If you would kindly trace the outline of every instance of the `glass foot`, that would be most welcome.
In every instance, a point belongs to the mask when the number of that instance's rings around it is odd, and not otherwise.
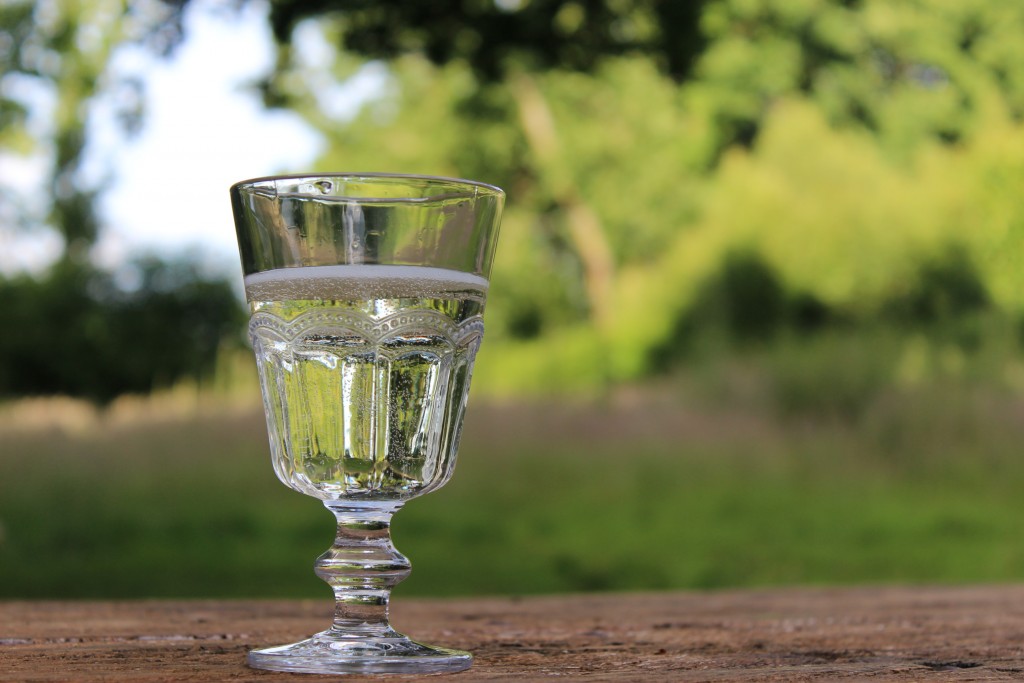
[[[333,674],[356,673],[419,673],[424,674],[461,671],[472,664],[472,655],[462,651],[420,644],[400,634],[376,637],[342,635],[329,630],[315,635],[308,639],[292,644],[250,651],[248,658],[249,665],[260,669],[289,672]]]

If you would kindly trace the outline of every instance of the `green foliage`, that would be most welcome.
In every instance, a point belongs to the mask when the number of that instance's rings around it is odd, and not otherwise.
[[[632,302],[644,300],[651,309],[665,311],[670,319],[685,320],[699,301],[700,289],[736,249],[756,253],[779,279],[789,296],[808,296],[845,318],[869,324],[900,307],[922,319],[955,316],[992,305],[1012,318],[1021,315],[1020,229],[1024,212],[1007,193],[993,191],[984,180],[988,176],[1023,178],[1018,161],[996,147],[989,134],[1014,147],[1022,142],[1024,128],[1000,125],[968,145],[953,147],[930,145],[919,151],[911,168],[887,160],[872,137],[861,132],[832,130],[809,102],[795,101],[777,105],[751,151],[732,150],[718,167],[699,222],[677,238],[656,264],[621,275],[621,310],[629,310]],[[677,326],[661,321],[633,319],[610,335],[615,356],[623,360],[621,374],[634,377],[649,368],[634,350],[641,348],[660,348],[670,343]]]
[[[500,395],[584,391],[645,379],[689,358],[694,344],[749,349],[777,334],[832,333],[837,322],[869,331],[887,321],[907,335],[990,312],[1007,321],[1024,317],[1024,207],[1017,197],[1024,182],[1024,52],[1015,34],[1024,21],[1024,5],[996,0],[892,2],[885,0],[710,0],[692,3],[537,0],[531,2],[351,3],[275,1],[270,16],[280,47],[276,67],[262,85],[268,104],[292,108],[323,132],[330,145],[316,166],[326,170],[398,171],[471,177],[506,187],[510,200],[494,268],[488,314],[488,364],[478,374],[477,390]],[[82,259],[99,228],[91,211],[98,189],[75,184],[83,134],[79,113],[105,84],[102,70],[117,40],[148,40],[173,33],[177,17],[84,0],[50,11],[16,3],[3,6],[0,57],[13,73],[41,79],[58,94],[54,116],[51,223],[66,235],[70,259]],[[385,93],[342,122],[323,105],[322,90],[339,87],[371,62],[385,74]],[[0,141],[9,150],[24,142],[24,104],[4,93],[0,115],[8,123]],[[316,31],[335,52],[319,62],[290,42],[302,37]],[[82,36],[100,19],[111,29],[90,43]],[[76,59],[58,58],[83,41],[88,49]]]
[[[990,297],[976,270],[961,250],[952,249],[934,261],[925,263],[916,278],[902,291],[894,294],[887,303],[887,313],[900,322],[924,323],[956,320],[989,307]]]
[[[699,298],[691,310],[698,321],[697,326],[720,325],[733,336],[740,339],[765,338],[775,332],[788,316],[784,290],[776,274],[754,255],[740,253],[727,256],[719,280],[706,289],[707,293]]]
[[[495,43],[450,41],[437,50],[435,19],[499,16],[510,24],[548,15],[546,26],[558,28],[558,2],[434,9],[426,23],[411,20],[427,11],[399,3],[390,9],[278,3],[274,18],[278,38],[287,44],[299,18],[317,17],[324,38],[342,47],[336,67],[300,63],[286,49],[270,89],[291,88],[282,100],[322,128],[332,144],[320,167],[443,173],[480,178],[506,187],[511,199],[492,279],[488,342],[510,359],[500,372],[481,371],[479,389],[501,393],[589,390],[614,382],[635,381],[663,369],[700,330],[719,330],[724,340],[762,340],[779,330],[811,331],[838,320],[871,327],[884,318],[920,326],[991,309],[1011,318],[1024,314],[1023,211],[1015,191],[1024,181],[1024,61],[1011,27],[1024,23],[1024,8],[994,0],[953,3],[937,0],[895,5],[881,0],[713,0],[693,16],[699,49],[680,84],[662,52],[622,51],[586,41],[579,43],[595,56],[585,64],[512,31]],[[388,59],[388,93],[345,126],[325,119],[311,90],[298,85],[326,72],[339,84],[366,58]],[[649,22],[651,7],[622,5],[636,22]],[[515,46],[498,60],[480,56],[503,40]],[[587,22],[608,9],[579,5]],[[376,28],[360,38],[356,28]],[[473,31],[489,31],[485,19]]]
[[[20,218],[38,230],[45,225],[59,233],[66,243],[64,257],[84,263],[88,258],[88,249],[97,237],[100,227],[94,208],[100,188],[86,183],[80,172],[86,140],[87,111],[94,98],[107,88],[132,87],[138,84],[116,82],[106,71],[116,47],[128,41],[147,42],[166,50],[181,8],[142,1],[131,6],[121,0],[80,0],[32,2],[13,0],[0,6],[0,124],[0,155],[35,155],[47,166],[46,188],[35,188],[45,201],[21,202],[42,206],[42,210]],[[0,192],[14,202],[21,198],[11,188],[14,179],[0,179]],[[122,111],[126,120],[137,120],[138,111]]]
[[[995,0],[952,2],[945,0],[905,3],[871,0],[855,3],[820,0],[719,0],[709,4],[701,22],[709,44],[698,64],[698,90],[705,93],[718,118],[738,133],[736,139],[753,139],[777,99],[800,94],[817,103],[832,124],[869,129],[889,157],[900,158],[931,140],[956,141],[974,136],[994,116],[1020,114],[1023,69],[1018,42],[1011,37],[1024,19],[1024,7]]]
[[[290,41],[294,27],[306,18],[335,14],[341,17],[340,43],[349,51],[373,59],[392,60],[410,53],[422,54],[438,65],[463,60],[484,80],[498,80],[510,70],[522,66],[535,70],[558,68],[589,71],[608,57],[625,54],[647,54],[678,79],[685,77],[703,42],[696,23],[704,0],[684,2],[661,2],[654,0],[515,0],[491,1],[440,0],[427,4],[413,0],[395,0],[389,3],[276,0],[272,3],[271,24],[279,41]]]
[[[118,288],[115,275],[92,265],[89,252],[102,227],[94,206],[103,187],[87,183],[80,172],[86,141],[88,111],[95,99],[106,91],[137,91],[139,83],[116,80],[107,69],[116,48],[127,42],[143,42],[164,53],[180,38],[179,6],[145,2],[129,5],[119,0],[87,0],[28,2],[13,1],[0,4],[0,157],[18,155],[35,157],[46,169],[43,186],[21,191],[15,178],[0,178],[1,216],[9,229],[54,230],[63,237],[64,252],[48,272],[38,277],[19,275],[0,279],[6,331],[0,338],[0,397],[56,393],[87,397],[102,403],[126,392],[146,392],[187,378],[198,379],[210,376],[220,347],[237,343],[242,310],[229,284],[203,276],[196,265],[143,257],[129,267],[139,282],[129,289]],[[137,126],[139,112],[130,105],[139,98],[114,98],[124,109],[119,112],[129,131]]]
[[[133,266],[139,283],[130,290],[119,288],[108,273],[67,261],[59,262],[45,278],[22,276],[0,281],[0,297],[5,303],[5,322],[10,332],[0,337],[0,397],[24,395],[57,394],[80,396],[105,403],[124,393],[145,393],[188,378],[199,380],[212,375],[219,351],[226,343],[241,346],[240,334],[244,313],[229,283],[202,275],[193,264],[144,259]]]

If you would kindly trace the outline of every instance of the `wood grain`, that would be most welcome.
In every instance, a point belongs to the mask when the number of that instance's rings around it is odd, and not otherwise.
[[[639,681],[979,681],[1024,680],[1024,585],[991,587],[806,589],[442,600],[397,600],[393,610],[395,626],[423,641],[471,650],[477,658],[471,670],[447,676],[454,681],[542,680]],[[244,665],[247,649],[293,641],[326,627],[331,607],[326,602],[148,601],[140,602],[0,602],[0,681],[299,681],[302,676],[255,671]],[[309,680],[369,680],[365,677],[311,676]],[[419,680],[415,677],[388,676],[391,681]]]

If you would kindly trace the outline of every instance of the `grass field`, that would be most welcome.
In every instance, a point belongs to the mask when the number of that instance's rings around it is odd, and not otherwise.
[[[688,401],[675,389],[626,393],[600,404],[477,404],[471,408],[456,476],[443,490],[410,502],[395,519],[395,542],[414,562],[414,572],[398,591],[406,595],[517,594],[560,591],[635,590],[763,585],[883,582],[992,582],[1024,579],[1024,457],[1024,401],[1007,392],[935,385],[872,398],[855,419],[786,414],[739,405]],[[325,596],[327,589],[311,572],[312,560],[331,543],[333,519],[316,501],[286,489],[272,475],[260,409],[201,401],[186,405],[153,399],[124,403],[105,415],[58,401],[8,407],[0,424],[0,598],[253,596]]]

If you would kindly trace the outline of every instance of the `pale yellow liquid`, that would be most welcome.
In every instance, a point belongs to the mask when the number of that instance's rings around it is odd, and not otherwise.
[[[449,478],[454,465],[475,355],[481,339],[486,281],[470,275],[435,269],[394,266],[334,266],[263,272],[257,282],[246,281],[252,314],[250,329],[260,375],[275,471],[287,485],[323,499],[402,499],[441,485]]]

